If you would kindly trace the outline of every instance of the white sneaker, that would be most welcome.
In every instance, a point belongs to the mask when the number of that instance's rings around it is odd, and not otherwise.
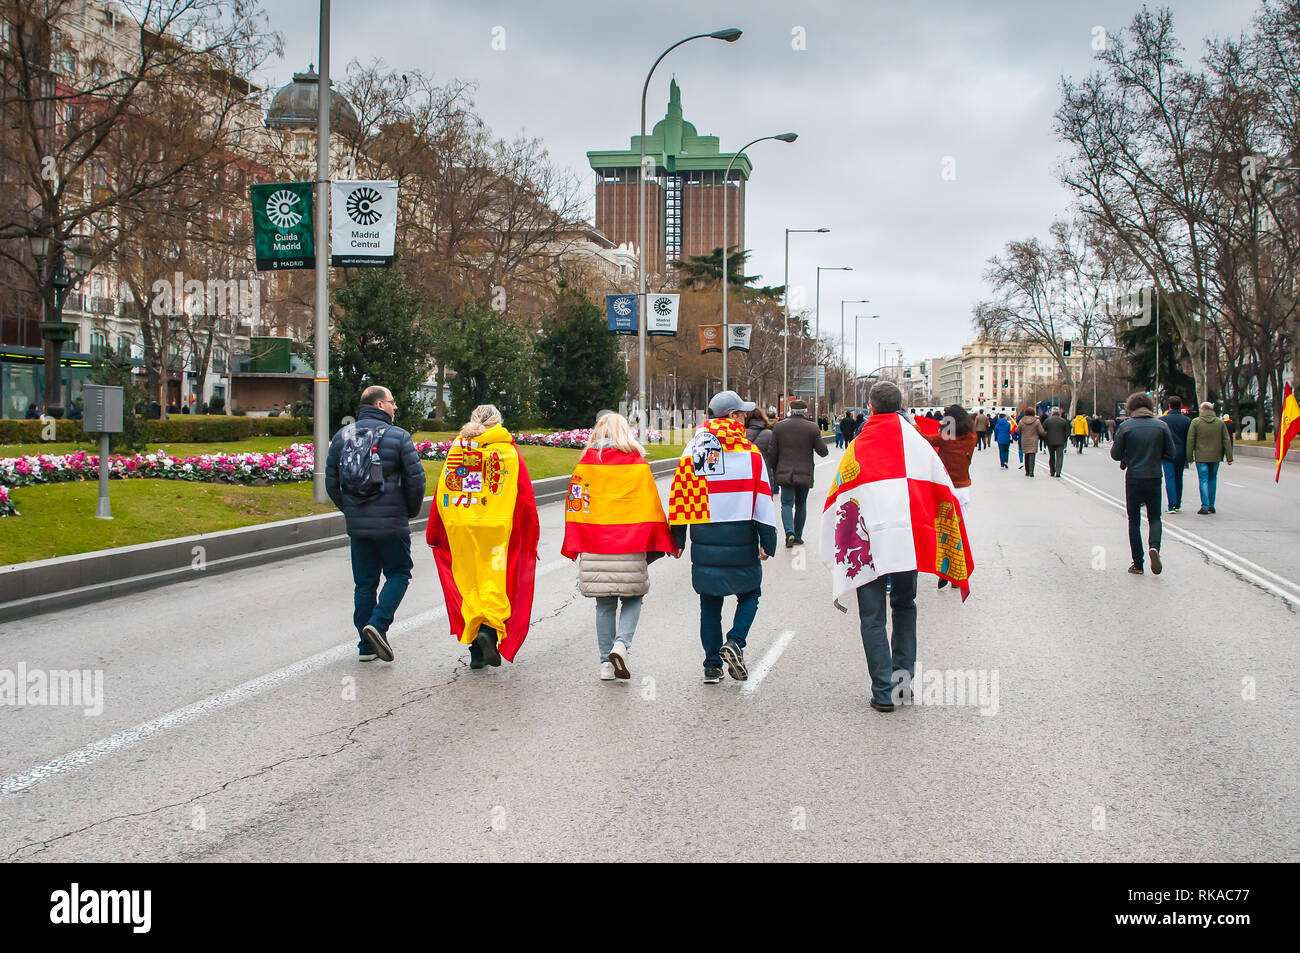
[[[601,662],[600,671],[600,680],[613,680],[616,678],[615,667],[610,661]]]
[[[616,640],[609,654],[609,661],[612,665],[618,678],[623,679],[631,678],[627,663],[628,646],[620,640]]]

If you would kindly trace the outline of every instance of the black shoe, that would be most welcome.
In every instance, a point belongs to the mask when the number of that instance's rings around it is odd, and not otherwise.
[[[786,548],[792,548],[795,544],[795,535],[791,532],[787,532],[785,536],[785,542]]]
[[[1128,572],[1131,574],[1142,575],[1144,574],[1144,570],[1142,566],[1135,563],[1129,567]]]
[[[1203,506],[1197,511],[1197,515],[1208,515],[1211,511],[1208,507]]]
[[[736,680],[743,681],[747,680],[748,675],[743,658],[743,649],[736,641],[728,639],[721,648],[721,655],[731,677]]]
[[[389,662],[393,661],[394,654],[385,634],[381,632],[373,625],[368,625],[363,628],[363,637],[371,643],[378,657],[382,660]]]
[[[1149,560],[1153,574],[1158,575],[1162,572],[1162,563],[1158,549],[1151,548],[1148,551]]]
[[[486,664],[496,667],[501,665],[502,660],[499,650],[495,631],[486,627],[482,627],[474,642],[479,645]]]
[[[363,662],[375,660],[378,657],[372,646],[369,645],[359,648],[358,660]]]
[[[871,708],[879,712],[886,713],[892,713],[895,709],[895,704],[886,702],[886,703],[879,702],[873,697],[870,703]]]
[[[477,639],[469,645],[470,661],[470,668],[475,670],[484,668],[486,664],[484,660],[483,651]]]
[[[948,585],[948,580],[940,578],[937,584],[937,589],[942,589]]]
[[[1215,507],[1211,505],[1208,509],[1210,514],[1215,514],[1217,511]]]
[[[805,545],[803,538],[796,537],[793,543],[797,546]]]
[[[722,668],[715,666],[706,666],[704,670],[704,684],[717,684],[722,681],[723,673]]]

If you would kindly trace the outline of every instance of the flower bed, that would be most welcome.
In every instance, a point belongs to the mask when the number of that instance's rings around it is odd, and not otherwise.
[[[518,433],[513,435],[516,445],[548,447],[571,449],[583,449],[591,435],[591,429],[578,429],[551,433]],[[444,460],[451,441],[434,442],[430,441],[423,441],[415,445],[423,460]],[[663,435],[660,431],[649,430],[650,441],[662,443]]]
[[[0,518],[20,515],[13,502],[7,487],[0,485]]]

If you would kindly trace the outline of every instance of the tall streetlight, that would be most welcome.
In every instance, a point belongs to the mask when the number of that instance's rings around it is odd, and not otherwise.
[[[639,187],[639,244],[638,267],[639,275],[638,310],[639,379],[638,400],[639,432],[644,440],[648,430],[648,410],[646,402],[646,356],[647,344],[646,323],[646,284],[647,226],[645,214],[646,188],[646,110],[648,87],[655,70],[659,64],[671,51],[688,42],[703,38],[712,38],[731,43],[740,38],[742,31],[734,27],[722,30],[689,36],[675,43],[663,51],[655,61],[645,79],[641,101]],[[724,341],[724,360],[726,342]]]
[[[785,283],[783,292],[784,308],[783,341],[783,365],[782,402],[788,402],[789,387],[788,382],[788,350],[789,328],[789,237],[791,233],[828,233],[831,229],[824,227],[812,229],[785,229]]]
[[[850,266],[817,266],[816,289],[815,318],[815,340],[820,341],[820,272],[824,270],[853,271]],[[820,394],[817,390],[815,378],[814,383],[815,397],[814,418],[819,418],[819,400]],[[820,367],[820,360],[818,366]]]
[[[65,258],[65,242],[41,234],[33,234],[28,237],[31,252],[43,279],[41,293],[42,319],[40,326],[44,348],[44,413],[58,420],[64,416],[62,381],[62,349],[76,334],[76,325],[63,321],[62,311],[69,289],[89,271],[92,263],[89,252],[80,247],[71,248],[75,273],[69,271]]]
[[[881,316],[877,314],[875,315],[855,315],[855,338],[854,361],[854,375],[855,385],[858,385],[859,389],[855,391],[857,403],[862,404],[862,396],[860,390],[860,382],[858,369],[859,361],[859,349],[858,334],[861,320],[879,319]]]
[[[723,208],[722,291],[723,295],[722,308],[722,358],[721,389],[726,390],[728,386],[728,364],[729,342],[728,306],[729,277],[728,264],[729,253],[728,208],[729,189],[727,185],[730,172],[735,162],[746,150],[756,143],[769,140],[777,140],[789,143],[797,140],[797,134],[792,132],[757,138],[746,144],[734,154],[725,170],[723,180]]]
[[[845,305],[849,303],[869,303],[869,299],[841,299],[841,328],[840,343],[841,375],[843,379],[843,370],[846,366],[845,347],[846,340],[845,325]],[[845,400],[847,395],[842,394],[840,399]]]

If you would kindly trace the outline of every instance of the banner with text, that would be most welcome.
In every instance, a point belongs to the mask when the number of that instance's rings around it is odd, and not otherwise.
[[[700,349],[702,354],[715,353],[721,353],[721,325],[698,325]]]
[[[752,328],[751,324],[734,324],[729,326],[730,338],[728,346],[728,351],[749,351]]]
[[[606,306],[608,329],[612,333],[624,335],[634,335],[638,332],[637,315],[637,296],[629,294],[606,294]]]
[[[331,265],[335,267],[389,267],[393,264],[397,213],[398,183],[392,180],[336,181],[331,183]]]
[[[647,313],[647,334],[653,336],[676,336],[678,327],[679,299],[679,294],[653,294],[648,296]]]
[[[310,269],[315,268],[313,199],[312,183],[307,182],[254,184],[250,186],[254,233],[255,266],[257,270]]]

